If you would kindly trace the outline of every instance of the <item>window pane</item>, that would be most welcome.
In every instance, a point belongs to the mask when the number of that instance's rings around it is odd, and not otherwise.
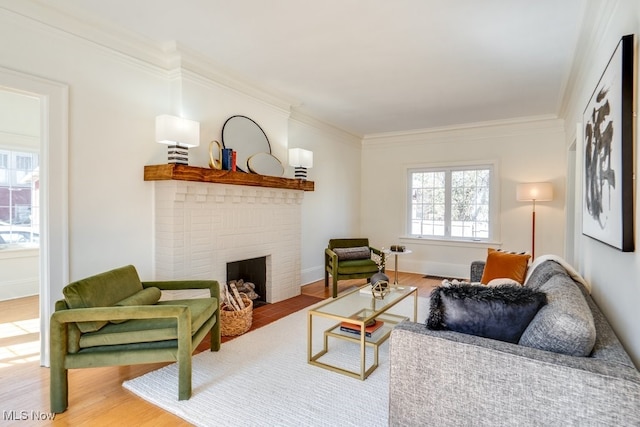
[[[475,239],[480,238],[488,238],[489,233],[488,226],[489,200],[489,184],[490,170],[486,169],[474,170],[452,171],[452,227],[451,236],[469,238]]]
[[[444,228],[443,223],[444,217],[442,213],[444,209],[444,188],[445,176],[444,172],[438,171],[432,172],[415,172],[411,174],[411,181],[412,185],[411,192],[412,196],[411,205],[411,234],[416,235],[444,235]]]
[[[414,171],[410,173],[411,192],[412,196],[410,203],[411,221],[409,227],[411,234],[418,235],[475,239],[488,239],[490,235],[490,202],[491,168],[479,168],[477,169],[455,169]]]
[[[0,248],[26,244],[31,245],[37,245],[39,241],[38,195],[39,182],[38,173],[38,154],[34,153],[3,150],[0,154]]]

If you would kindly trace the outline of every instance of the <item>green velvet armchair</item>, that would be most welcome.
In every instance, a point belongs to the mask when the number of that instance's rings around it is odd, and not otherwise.
[[[126,266],[70,283],[63,289],[64,299],[56,302],[50,325],[50,391],[51,411],[57,413],[64,412],[68,405],[68,369],[177,361],[179,368],[179,380],[178,400],[185,400],[191,397],[191,357],[194,350],[207,334],[211,333],[211,351],[218,351],[221,344],[219,314],[219,283],[212,280],[196,280],[141,282],[134,266]],[[210,297],[160,301],[162,290],[181,290],[186,289],[208,289]]]
[[[345,239],[331,239],[325,251],[325,287],[329,286],[329,275],[332,275],[332,295],[335,299],[337,295],[337,282],[340,280],[364,278],[370,279],[372,275],[379,271],[377,263],[371,257],[372,253],[378,255],[382,260],[382,265],[384,265],[385,254],[381,250],[371,247],[367,238],[347,238]]]

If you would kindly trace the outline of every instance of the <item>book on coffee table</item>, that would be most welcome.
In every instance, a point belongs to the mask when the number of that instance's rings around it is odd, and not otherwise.
[[[341,322],[340,329],[342,331],[360,335],[361,331],[361,327],[359,325],[347,322]],[[372,333],[374,332],[384,325],[384,321],[377,320],[371,325],[365,327],[365,333],[366,337],[371,337]]]

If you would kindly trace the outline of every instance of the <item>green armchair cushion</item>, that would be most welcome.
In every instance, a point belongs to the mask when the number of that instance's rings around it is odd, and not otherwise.
[[[372,274],[378,272],[378,266],[373,260],[369,259],[360,259],[356,260],[352,260],[340,261],[338,265],[338,271],[337,269],[339,275],[348,275],[361,273],[364,274],[370,273]]]
[[[107,325],[97,331],[81,334],[79,341],[80,350],[94,347],[108,346],[146,342],[153,342],[177,339],[177,322],[175,318],[155,318],[151,319],[132,319],[122,323]],[[155,306],[178,305],[184,305],[190,307],[191,317],[191,328],[192,334],[198,331],[203,324],[214,314],[218,306],[217,298],[199,298],[192,299],[160,301]]]
[[[339,261],[352,260],[371,259],[371,249],[367,246],[358,246],[360,247],[340,248],[334,248],[333,250],[336,254]]]
[[[73,309],[78,308],[109,307],[135,294],[143,289],[143,287],[136,270],[132,265],[129,265],[93,276],[73,282],[65,287],[63,291],[68,307]],[[107,321],[87,321],[85,322],[78,322],[78,327],[82,333],[98,331],[110,322]]]
[[[156,287],[148,287],[134,294],[115,304],[117,306],[124,306],[147,305],[152,305],[156,303],[161,299],[162,293],[160,289]],[[122,320],[110,320],[111,323],[122,323],[128,320],[126,318]]]

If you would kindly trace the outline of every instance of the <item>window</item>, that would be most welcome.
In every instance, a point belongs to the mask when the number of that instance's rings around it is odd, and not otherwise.
[[[29,152],[5,150],[0,150],[0,247],[30,245],[39,244],[38,193],[39,189],[38,170],[38,154]]]
[[[411,169],[408,172],[408,210],[409,214],[408,225],[409,235],[417,237],[430,237],[463,240],[489,240],[492,236],[492,195],[493,165],[468,165],[466,166]]]

